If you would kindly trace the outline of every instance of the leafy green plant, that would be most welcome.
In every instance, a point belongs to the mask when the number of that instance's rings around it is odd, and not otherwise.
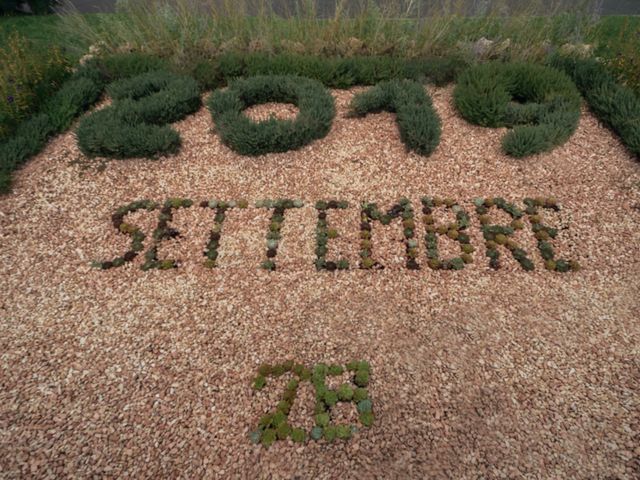
[[[0,192],[4,193],[10,189],[12,172],[41,150],[51,136],[66,129],[75,117],[88,108],[99,98],[102,88],[102,84],[91,79],[90,68],[84,68],[75,73],[61,88],[41,104],[40,113],[36,114],[18,125],[9,138],[0,144]]]
[[[71,74],[71,66],[58,47],[38,49],[26,38],[14,32],[8,36],[7,40],[0,48],[0,110],[0,141],[9,137],[15,130],[18,124],[30,115],[39,110],[40,106],[56,92]]]
[[[380,83],[368,91],[358,94],[351,100],[350,115],[361,117],[372,112],[388,111],[396,114],[402,142],[410,149],[422,155],[430,155],[435,149],[439,143],[441,131],[441,122],[432,104],[430,97],[425,91],[423,86],[414,81],[404,80],[393,80]]]
[[[470,68],[460,75],[454,93],[455,105],[465,119],[472,123],[487,127],[506,127],[513,128],[504,136],[502,147],[506,154],[516,157],[523,157],[550,150],[566,142],[576,129],[580,113],[580,94],[568,76],[554,69],[538,65],[513,63],[509,64],[493,62]]]
[[[328,133],[335,114],[334,98],[318,81],[302,77],[290,76],[266,75],[234,81],[227,90],[218,90],[211,95],[208,103],[216,128],[224,143],[242,155],[259,155],[275,152],[283,152],[300,148],[317,139],[322,138]],[[247,107],[266,102],[275,102],[292,103],[298,107],[299,113],[294,120],[280,120],[273,118],[259,122],[253,121],[242,113]]]
[[[198,109],[201,103],[198,85],[193,79],[162,71],[154,71],[113,82],[107,89],[114,102],[112,106],[100,110],[84,118],[77,129],[78,146],[86,155],[116,158],[147,157],[155,157],[160,154],[175,153],[181,144],[179,134],[171,127],[165,124],[179,120]]]

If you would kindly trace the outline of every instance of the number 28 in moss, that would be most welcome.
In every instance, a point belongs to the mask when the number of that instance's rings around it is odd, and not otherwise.
[[[253,381],[253,388],[260,391],[267,386],[268,378],[277,377],[290,372],[294,377],[288,382],[275,409],[260,418],[257,428],[250,433],[251,441],[268,447],[277,440],[284,440],[289,437],[295,442],[302,443],[309,437],[317,441],[323,438],[329,443],[337,439],[348,440],[356,430],[356,425],[336,425],[332,423],[331,413],[334,406],[339,402],[350,402],[356,405],[360,422],[364,427],[371,427],[374,419],[372,405],[367,388],[371,372],[370,364],[365,361],[353,361],[344,366],[319,363],[311,368],[289,361],[276,365],[262,364],[258,370],[258,374]],[[288,416],[297,396],[297,391],[300,383],[310,381],[315,388],[314,426],[309,433],[301,428],[292,427],[288,422]],[[329,388],[325,383],[326,377],[342,375],[347,370],[351,375],[351,382],[342,384],[336,389]]]

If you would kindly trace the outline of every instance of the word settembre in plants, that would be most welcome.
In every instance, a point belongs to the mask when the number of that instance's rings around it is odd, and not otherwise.
[[[322,200],[315,203],[317,218],[315,229],[315,268],[320,271],[347,270],[351,268],[382,269],[383,265],[375,259],[375,245],[374,225],[400,228],[403,234],[407,270],[418,270],[424,265],[434,270],[463,270],[467,264],[479,261],[475,254],[478,246],[472,244],[469,229],[471,222],[469,212],[453,199],[424,196],[420,202],[420,215],[416,215],[413,202],[404,197],[388,209],[380,208],[376,203],[364,202],[360,205],[359,244],[359,264],[352,267],[345,258],[328,258],[328,244],[343,234],[330,226],[331,210],[351,208],[348,202],[337,200]],[[248,200],[203,200],[197,205],[192,199],[172,198],[161,203],[150,200],[140,200],[118,208],[111,218],[113,227],[131,239],[129,250],[111,260],[95,262],[94,266],[105,270],[121,266],[133,261],[145,248],[144,242],[150,235],[142,266],[143,270],[177,268],[181,262],[177,259],[159,259],[159,248],[163,242],[180,237],[182,233],[171,226],[175,210],[190,208],[210,209],[214,219],[207,239],[203,239],[203,266],[210,268],[219,267],[218,250],[224,238],[223,227],[226,218],[235,209],[249,209]],[[484,251],[490,268],[500,269],[502,254],[511,255],[525,271],[535,270],[534,257],[521,246],[514,236],[517,231],[528,231],[536,240],[540,263],[549,271],[566,272],[579,270],[577,261],[556,258],[553,243],[559,231],[545,223],[544,212],[559,211],[560,207],[554,198],[524,198],[521,207],[500,197],[474,199],[473,203],[482,234]],[[278,249],[282,238],[282,228],[288,210],[305,207],[303,200],[280,199],[256,201],[254,205],[255,210],[269,209],[272,213],[265,237],[265,256],[261,267],[269,271],[276,270]],[[153,232],[145,232],[138,226],[127,221],[128,214],[145,211],[157,216],[157,225]],[[460,255],[442,259],[439,248],[444,237],[458,244]],[[456,216],[453,222],[436,221],[438,215],[448,212]],[[416,235],[418,220],[424,224],[424,239],[419,239]],[[499,211],[507,214],[509,222],[497,223],[495,219]]]

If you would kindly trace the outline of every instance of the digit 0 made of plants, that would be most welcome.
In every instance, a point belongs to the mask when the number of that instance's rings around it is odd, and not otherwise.
[[[439,143],[441,132],[441,121],[433,107],[431,99],[421,84],[410,80],[392,80],[379,83],[369,90],[356,95],[352,100],[350,106],[350,116],[357,117],[364,117],[367,113],[385,111],[395,113],[402,141],[409,149],[419,154],[427,156],[433,152]]]
[[[502,148],[505,153],[514,157],[523,157],[550,150],[566,142],[576,129],[580,114],[581,97],[576,87],[567,75],[557,70],[548,67],[526,64],[487,63],[470,68],[460,75],[454,93],[455,105],[465,119],[474,124],[489,127],[507,127],[512,129],[503,137]]]
[[[191,78],[164,71],[153,71],[130,78],[116,81],[107,87],[107,92],[114,104],[88,116],[82,120],[76,132],[79,146],[83,153],[89,156],[98,156],[115,158],[154,157],[163,154],[175,153],[179,149],[180,139],[179,133],[167,124],[177,121],[196,111],[202,105],[197,82]]]
[[[318,81],[303,77],[291,76],[264,75],[251,77],[235,81],[228,89],[215,91],[209,99],[208,104],[216,128],[223,142],[233,150],[243,155],[258,155],[298,149],[317,139],[323,138],[329,131],[336,111],[333,98],[327,89]],[[283,120],[272,118],[256,123],[242,113],[247,107],[268,102],[292,103],[298,107],[299,113],[294,120]]]

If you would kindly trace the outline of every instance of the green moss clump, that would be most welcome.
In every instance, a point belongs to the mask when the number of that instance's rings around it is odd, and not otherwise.
[[[338,397],[340,401],[349,401],[353,398],[354,394],[354,389],[349,385],[347,384],[343,384],[338,388],[337,393]]]
[[[336,427],[330,425],[324,429],[324,439],[328,442],[330,443],[334,441],[338,435],[338,433]]]
[[[287,417],[282,411],[278,410],[271,416],[271,424],[276,427],[285,422],[286,422]]]
[[[359,362],[357,361],[352,361],[346,364],[346,369],[349,371],[354,371],[358,370],[359,366]]]
[[[277,407],[276,407],[278,411],[280,411],[286,415],[288,415],[290,411],[291,407],[291,403],[286,400],[282,400],[278,402]]]
[[[262,434],[261,438],[261,442],[264,447],[269,448],[275,441],[277,437],[277,433],[275,429],[266,429]]]
[[[365,427],[369,427],[373,424],[374,418],[374,417],[373,413],[369,411],[370,412],[362,412],[359,417],[360,421]]]
[[[315,415],[315,419],[316,425],[323,427],[327,426],[329,424],[330,420],[330,415],[327,413],[319,413]]]
[[[303,429],[299,428],[295,428],[291,430],[290,436],[293,442],[299,443],[303,443],[306,439],[307,437],[306,433]]]
[[[357,405],[357,409],[359,413],[371,412],[372,410],[372,403],[370,399],[365,399],[360,401]]]
[[[353,397],[353,401],[358,402],[368,398],[368,390],[365,388],[356,388],[354,391]]]
[[[276,429],[276,433],[277,437],[279,440],[283,440],[287,438],[292,432],[292,428],[291,427],[287,422],[283,422],[278,425]]]
[[[355,376],[354,380],[356,385],[360,387],[365,387],[368,385],[369,381],[369,372],[365,370],[358,370],[355,375]]]
[[[329,375],[334,376],[341,375],[344,371],[343,367],[339,365],[333,365],[329,366],[328,373]]]
[[[253,388],[256,390],[261,390],[266,384],[266,380],[264,376],[260,375],[259,376],[255,378],[253,384]]]
[[[324,403],[331,407],[332,406],[336,405],[338,401],[338,396],[336,392],[331,390],[329,390],[325,392],[323,399]]]
[[[323,435],[323,428],[318,426],[314,426],[311,431],[310,436],[313,440],[317,441],[321,439]]]
[[[367,257],[362,259],[361,264],[364,269],[370,269],[374,266],[375,262],[369,257]]]
[[[352,434],[351,428],[349,426],[345,425],[340,425],[336,427],[336,434],[339,439],[341,439],[346,440],[350,438]]]

